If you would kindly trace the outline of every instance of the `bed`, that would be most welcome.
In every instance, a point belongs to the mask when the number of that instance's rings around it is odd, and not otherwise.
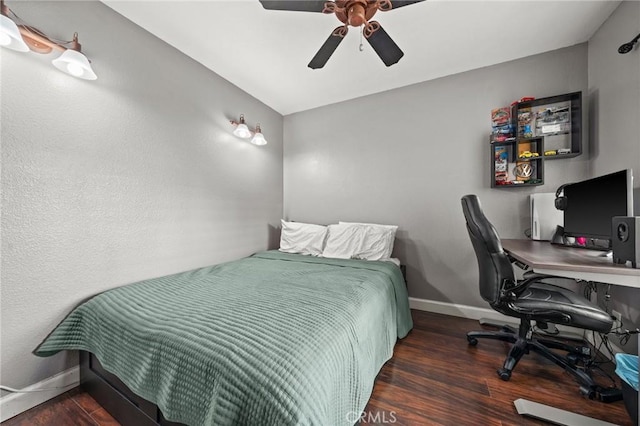
[[[267,251],[240,260],[131,284],[99,294],[74,309],[33,352],[39,356],[50,356],[62,350],[81,350],[82,383],[122,423],[143,424],[141,420],[132,420],[132,414],[121,414],[122,403],[138,410],[149,423],[203,425],[259,424],[264,425],[345,425],[366,406],[377,374],[384,363],[391,358],[396,340],[405,337],[412,325],[406,288],[400,268],[391,262],[333,259]],[[113,389],[109,393],[103,388],[105,383]]]

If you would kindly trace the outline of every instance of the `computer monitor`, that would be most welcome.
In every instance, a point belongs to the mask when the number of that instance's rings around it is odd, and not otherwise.
[[[564,211],[564,231],[566,236],[577,237],[585,237],[590,239],[607,240],[611,239],[612,216],[633,216],[633,178],[631,168],[617,172],[571,184],[564,187],[564,193],[566,205]]]

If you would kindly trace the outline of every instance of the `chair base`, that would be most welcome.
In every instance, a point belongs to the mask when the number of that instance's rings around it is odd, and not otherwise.
[[[588,347],[580,346],[575,346],[552,340],[532,338],[530,332],[531,328],[530,321],[522,320],[517,331],[508,326],[503,326],[500,331],[472,331],[467,333],[468,343],[473,346],[477,345],[478,339],[484,338],[504,341],[513,344],[501,369],[496,370],[498,375],[502,380],[508,381],[511,377],[512,372],[521,358],[532,351],[543,356],[562,368],[576,379],[580,385],[580,393],[590,399],[598,399],[604,402],[612,402],[617,400],[612,389],[604,389],[598,385],[588,373],[579,367],[580,363],[584,363],[590,359],[591,352]],[[558,349],[566,352],[567,356],[561,356],[550,349]]]

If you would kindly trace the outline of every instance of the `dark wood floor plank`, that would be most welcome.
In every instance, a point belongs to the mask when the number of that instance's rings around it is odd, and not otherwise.
[[[396,344],[393,358],[383,367],[376,381],[371,398],[365,410],[361,425],[388,425],[392,419],[394,425],[423,426],[481,425],[486,426],[544,426],[545,422],[520,416],[513,405],[514,399],[523,398],[624,426],[630,426],[631,422],[622,401],[608,404],[586,399],[579,394],[577,382],[559,367],[537,354],[532,353],[524,356],[514,371],[510,381],[502,381],[496,373],[509,351],[510,345],[499,341],[481,339],[477,346],[468,346],[465,332],[482,329],[477,321],[413,310],[414,328],[407,337]],[[1,426],[118,426],[117,422],[88,395],[76,392],[68,393],[5,422]],[[608,385],[607,379],[602,379],[602,384]]]
[[[90,415],[97,410],[102,409],[102,408],[90,395],[85,392],[83,392],[76,395],[71,398],[86,412],[86,413]]]
[[[406,391],[405,387],[379,381],[375,385],[373,395],[376,401],[383,401],[394,407],[400,418],[406,413],[422,416],[424,420],[428,420],[446,425],[452,421],[452,414],[456,413],[456,423],[462,425],[468,424],[487,425],[500,425],[499,417],[495,418],[488,414],[486,402],[478,395],[468,395],[457,391],[446,384],[427,381],[422,389],[415,389],[416,393]]]
[[[374,416],[366,416],[367,413],[387,413],[387,418],[395,417],[396,421],[395,425],[410,426],[410,425],[433,426],[450,426],[450,425],[439,423],[429,418],[424,412],[416,413],[406,410],[400,411],[395,403],[390,403],[386,401],[377,399],[374,394],[365,409],[365,415],[361,424],[374,425],[385,424],[380,421],[377,422],[368,420],[375,420]]]
[[[388,368],[382,370],[380,378],[390,380],[394,377],[394,372],[405,373],[409,374],[398,374],[401,380],[405,380],[408,388],[412,383],[411,379],[415,378],[420,379],[429,379],[444,383],[449,383],[455,387],[461,387],[468,391],[472,391],[489,396],[489,391],[482,377],[472,374],[474,370],[466,369],[461,369],[459,363],[451,363],[447,358],[441,359],[433,357],[433,352],[427,352],[428,354],[405,345],[403,348],[397,348],[394,354],[394,358],[388,362]]]
[[[2,423],[3,426],[50,426],[54,425],[59,426],[94,426],[99,425],[75,403],[69,394],[66,393],[45,403],[31,409],[17,416]]]
[[[90,416],[101,426],[120,426],[120,423],[115,419],[103,408],[99,408],[99,409],[93,412]]]

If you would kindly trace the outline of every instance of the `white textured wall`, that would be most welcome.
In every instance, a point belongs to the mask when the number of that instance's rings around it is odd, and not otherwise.
[[[61,73],[50,64],[53,55],[22,54],[0,50],[2,142],[1,376],[3,385],[21,388],[54,374],[78,362],[73,355],[63,354],[47,359],[31,356],[31,351],[78,302],[101,291],[135,281],[235,259],[268,247],[271,226],[277,227],[282,213],[282,116],[98,2],[11,2],[10,6],[24,19],[55,37],[68,39],[75,30],[100,79],[90,83]],[[251,124],[259,121],[270,144],[258,148],[231,135],[228,120],[244,113]]]
[[[488,137],[490,130],[490,111],[525,96],[543,97],[578,91],[587,92],[587,45],[576,46],[393,90],[291,115],[285,117],[284,206],[285,217],[294,220],[327,223],[338,221],[366,221],[399,225],[396,254],[407,266],[409,292],[411,296],[440,301],[486,307],[479,295],[477,264],[465,226],[459,198],[468,193],[478,194],[488,216],[503,238],[521,238],[528,225],[528,194],[534,192],[554,192],[560,184],[586,178],[588,171],[588,152],[577,158],[545,162],[545,185],[531,188],[490,189],[490,157]]]
[[[590,105],[590,139],[592,155],[591,168],[591,176],[598,176],[626,168],[632,168],[634,173],[634,187],[635,215],[640,217],[640,132],[638,126],[640,122],[640,46],[636,45],[635,50],[623,55],[617,52],[618,47],[634,38],[640,31],[640,1],[624,1],[611,15],[589,41],[588,50],[589,91]],[[623,320],[626,328],[632,329],[640,326],[640,290],[613,286],[611,293],[612,299],[611,306],[623,315]],[[624,349],[630,352],[638,351],[633,340]]]

